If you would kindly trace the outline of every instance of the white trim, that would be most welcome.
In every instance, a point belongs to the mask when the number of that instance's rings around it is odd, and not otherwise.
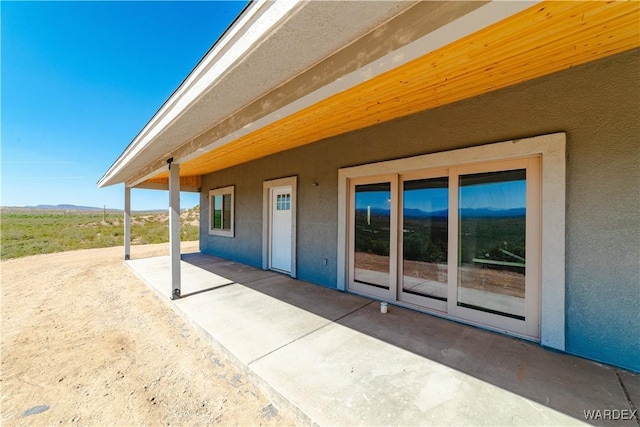
[[[214,235],[233,238],[235,235],[235,186],[228,186],[210,190],[208,198],[209,211],[208,216],[208,235]],[[230,195],[231,199],[230,214],[230,229],[214,229],[212,221],[213,205],[213,196],[217,195]]]
[[[563,132],[547,136],[555,139],[546,144],[541,166],[542,185],[541,210],[542,223],[541,266],[541,344],[560,350],[565,350],[565,248],[566,176],[566,136]]]
[[[526,229],[526,236],[529,236],[526,245],[526,262],[527,266],[525,271],[527,283],[525,288],[526,292],[525,300],[526,304],[526,311],[525,315],[528,329],[526,334],[530,336],[540,336],[540,316],[541,308],[540,303],[541,283],[541,273],[542,269],[541,260],[542,241],[541,234],[543,227],[541,212],[541,160],[539,157],[531,158],[528,159],[527,171],[526,208],[527,206]],[[532,283],[540,284],[539,286],[533,286],[529,284]],[[535,318],[535,322],[528,321]]]
[[[566,136],[565,132],[509,141],[419,156],[340,169],[338,173],[338,233],[337,262],[338,270],[337,287],[345,291],[347,282],[348,214],[349,199],[348,192],[350,180],[364,177],[397,173],[406,173],[425,169],[425,164],[431,169],[454,167],[461,165],[531,156],[541,156],[541,210],[542,214],[541,259],[540,341],[542,345],[560,350],[565,350],[565,244]]]
[[[130,260],[131,248],[131,188],[126,186],[124,188],[124,216],[123,220],[124,224],[124,247],[125,251],[124,260]]]
[[[262,236],[262,266],[263,270],[269,270],[269,242],[271,190],[280,187],[290,187],[291,189],[291,245],[291,272],[288,274],[295,279],[297,276],[297,251],[296,247],[297,237],[297,176],[283,178],[265,181],[263,183],[263,195]]]
[[[336,271],[337,269],[336,288],[342,291],[346,291],[346,284],[348,283],[347,270],[348,263],[347,252],[349,245],[349,233],[347,232],[348,208],[352,204],[349,189],[349,182],[350,178],[344,169],[339,169],[338,174],[338,200],[337,249],[337,260]]]
[[[180,264],[181,260],[180,239],[180,164],[176,163],[169,163],[169,221],[170,259],[171,281],[170,299],[176,299],[180,297],[181,289],[181,268]]]
[[[163,131],[182,115],[191,106],[198,101],[205,92],[220,78],[233,70],[237,63],[241,61],[280,21],[302,6],[297,0],[282,0],[275,2],[264,0],[259,0],[250,5],[205,56],[196,67],[140,132],[99,182],[98,186],[103,186],[116,175],[143,150]]]
[[[199,147],[191,153],[176,159],[184,163],[209,151],[213,150],[328,98],[398,67],[522,11],[540,2],[541,1],[492,1],[412,42],[314,91],[203,147]],[[264,14],[269,19],[261,17],[251,24],[247,24],[249,17],[234,25],[233,29],[251,28],[238,37],[240,41],[234,41],[235,33],[227,35],[220,43],[220,50],[227,49],[227,44],[235,43],[217,59],[218,49],[214,49],[203,61],[136,138],[98,183],[99,187],[116,183],[110,181],[149,144],[193,103],[223,75],[220,64],[226,64],[225,55],[237,54],[234,60],[239,61],[253,45],[276,21],[284,18],[299,6],[297,2],[283,1],[269,2],[270,7]],[[156,175],[163,169],[159,168],[140,179],[128,185],[135,186],[145,179]],[[229,72],[234,62],[229,62],[223,72]],[[187,142],[182,140],[175,148]],[[256,6],[252,11],[257,11],[261,6]],[[135,170],[128,178],[139,172]],[[188,88],[190,92],[183,94]]]

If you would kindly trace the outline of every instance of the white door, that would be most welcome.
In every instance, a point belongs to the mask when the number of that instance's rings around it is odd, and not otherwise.
[[[270,268],[276,270],[288,273],[291,273],[292,257],[292,187],[290,186],[271,188],[270,205],[270,219],[269,250]]]

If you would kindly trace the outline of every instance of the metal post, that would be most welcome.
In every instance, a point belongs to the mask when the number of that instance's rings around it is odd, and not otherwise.
[[[169,211],[170,245],[171,275],[172,290],[171,299],[176,299],[180,298],[181,291],[180,252],[180,180],[179,176],[180,168],[180,164],[174,163],[172,158],[167,161],[169,165],[169,203],[170,207]]]
[[[130,257],[131,233],[131,188],[125,185],[124,192],[124,243],[125,255],[124,259],[129,261]]]

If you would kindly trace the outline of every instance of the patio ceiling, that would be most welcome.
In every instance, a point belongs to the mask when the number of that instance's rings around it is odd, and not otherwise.
[[[437,30],[377,59],[374,63],[337,79],[335,85],[347,85],[346,89],[327,94],[326,87],[306,95],[309,105],[289,110],[285,107],[246,123],[239,113],[234,127],[234,117],[221,122],[186,142],[172,154],[181,162],[181,176],[199,176],[341,134],[476,96],[602,58],[640,46],[640,2],[556,2],[540,2],[508,16],[429,51],[430,38],[443,38]],[[162,166],[163,159],[158,159],[127,179],[128,185],[138,185],[150,179],[159,184],[168,177]],[[504,2],[497,7],[494,2],[472,10],[462,17],[471,19],[490,7],[504,8],[517,2]],[[396,67],[392,64],[398,57],[403,64]],[[415,48],[428,52],[416,56]],[[348,82],[355,74],[356,84]],[[375,67],[389,69],[381,73]],[[305,96],[288,104],[293,105]],[[407,61],[412,54],[415,58]]]

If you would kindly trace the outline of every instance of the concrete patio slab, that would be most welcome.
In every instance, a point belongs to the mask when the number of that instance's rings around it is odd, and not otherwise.
[[[235,284],[218,290],[214,293],[206,293],[196,298],[187,298],[176,302],[177,306],[205,330],[210,332],[212,338],[231,351],[242,362],[247,364],[281,347],[330,323],[330,321],[319,316],[304,311],[241,285]]]
[[[551,408],[583,418],[583,410],[599,408],[617,408],[626,398],[613,368],[606,367],[584,359],[547,350],[536,344],[473,327],[430,316],[421,316],[412,311],[398,307],[390,308],[388,314],[383,316],[373,307],[367,307],[338,322],[343,325],[377,339],[463,373]]]
[[[171,276],[167,274],[170,268],[170,260],[168,256],[149,258],[126,261],[136,274],[141,279],[161,293],[166,295],[171,289]],[[222,275],[217,274],[199,267],[183,262],[181,267],[183,276],[188,279],[182,281],[182,295],[185,296],[233,283],[234,281]]]
[[[266,271],[242,264],[233,262],[220,258],[199,254],[186,254],[182,256],[183,261],[188,265],[198,267],[205,270],[215,267],[215,273],[228,279],[233,282],[245,284],[251,282],[273,276],[282,276],[272,271]]]
[[[369,299],[313,285],[276,273],[200,254],[183,255],[182,268],[183,299],[169,301],[169,257],[126,261],[132,270],[181,315],[203,333],[212,345],[226,354],[280,407],[286,407],[301,423],[326,425],[571,425],[587,423],[598,425],[639,426],[635,419],[585,419],[585,411],[614,410],[631,412],[640,402],[640,375],[548,350],[536,344],[391,305],[387,314],[381,314],[378,303]]]
[[[578,421],[566,415],[436,362],[337,324],[332,324],[301,340],[297,341],[253,363],[251,368],[285,396],[290,396],[294,404],[320,425],[577,425]]]
[[[350,294],[338,292],[319,286],[311,286],[307,283],[279,274],[265,279],[243,284],[246,286],[271,297],[289,304],[305,311],[333,321],[345,316],[371,303],[370,299]]]
[[[621,383],[624,387],[630,401],[640,413],[640,374],[636,374],[621,370],[618,370],[617,373],[620,378]]]

